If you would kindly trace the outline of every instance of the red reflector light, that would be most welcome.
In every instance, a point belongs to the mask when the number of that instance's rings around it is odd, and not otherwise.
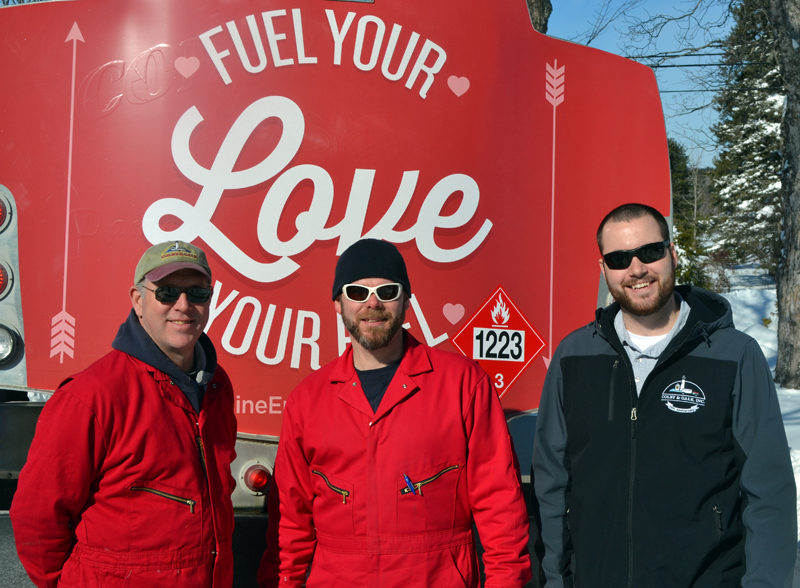
[[[243,476],[245,484],[249,490],[259,493],[263,493],[266,489],[271,477],[269,470],[264,466],[260,464],[256,464],[249,467]]]
[[[0,297],[4,296],[9,286],[9,272],[7,268],[4,264],[0,264]]]

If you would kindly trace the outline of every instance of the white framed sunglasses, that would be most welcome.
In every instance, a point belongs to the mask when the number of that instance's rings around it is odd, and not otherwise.
[[[403,291],[401,283],[388,283],[373,287],[370,287],[358,284],[347,284],[342,287],[342,291],[346,299],[352,302],[362,303],[367,301],[373,293],[380,302],[390,302],[398,299]]]

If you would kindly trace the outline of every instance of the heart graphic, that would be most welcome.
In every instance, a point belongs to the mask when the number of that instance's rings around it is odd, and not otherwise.
[[[459,76],[452,75],[448,77],[447,83],[449,87],[454,94],[458,97],[462,96],[470,87],[470,82],[468,78],[463,76],[459,77]]]
[[[446,303],[443,308],[443,314],[450,323],[454,325],[461,320],[464,315],[465,311],[463,304],[456,304]]]
[[[174,65],[176,70],[185,78],[191,77],[198,69],[200,65],[200,60],[196,57],[179,57],[175,59]]]

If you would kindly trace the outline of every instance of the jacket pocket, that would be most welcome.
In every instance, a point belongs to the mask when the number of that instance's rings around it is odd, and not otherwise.
[[[424,531],[441,531],[468,526],[471,520],[466,499],[459,501],[459,483],[463,469],[461,464],[448,463],[426,469],[419,469],[401,473],[398,477],[397,500],[397,532],[402,533],[412,533]]]
[[[159,490],[146,486],[134,486],[130,487],[130,492],[144,492],[170,500],[187,506],[193,515],[195,511],[196,501],[192,499],[180,496]]]
[[[354,534],[354,523],[353,514],[354,502],[359,498],[353,494],[353,484],[335,477],[314,467],[311,471],[313,489],[315,497],[313,505],[313,515],[316,526],[324,533],[342,533],[350,535]]]
[[[211,514],[204,512],[202,500],[197,494],[185,488],[175,488],[153,481],[145,481],[137,480],[126,487],[126,511],[131,532],[129,550],[158,550],[196,548],[202,545],[205,539],[203,520]]]
[[[406,486],[400,489],[401,494],[415,494],[423,495],[423,488],[429,484],[436,482],[439,478],[447,473],[455,470],[460,467],[457,465],[452,465],[442,469],[433,475],[420,481],[412,482],[410,478],[403,480],[406,482]]]
[[[347,503],[347,497],[351,495],[351,490],[349,490],[333,484],[325,474],[318,470],[312,470],[312,473],[317,475],[321,477],[330,490],[334,492],[342,497],[342,503],[345,504]]]

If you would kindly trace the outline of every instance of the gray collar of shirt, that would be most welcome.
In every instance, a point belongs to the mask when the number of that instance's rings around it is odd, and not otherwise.
[[[633,368],[637,394],[641,393],[642,386],[647,377],[655,366],[660,356],[678,332],[684,327],[687,322],[690,311],[689,305],[679,294],[674,293],[680,302],[678,318],[672,328],[662,340],[644,350],[638,348],[636,344],[632,341],[624,324],[622,310],[618,312],[614,319],[615,330],[627,353]]]

